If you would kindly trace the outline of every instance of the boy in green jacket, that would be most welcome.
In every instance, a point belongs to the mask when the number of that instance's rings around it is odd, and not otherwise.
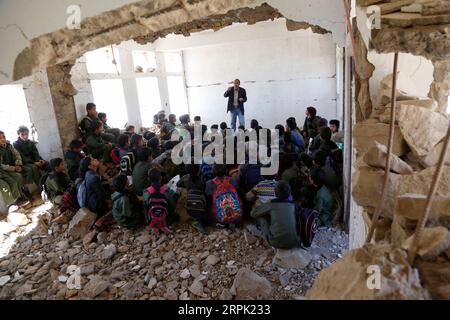
[[[103,124],[99,121],[95,121],[92,125],[93,133],[89,135],[86,141],[87,147],[88,145],[89,150],[94,158],[99,159],[101,158],[103,163],[109,163],[111,160],[110,156],[110,152],[112,149],[112,143],[105,143],[102,137],[102,133],[104,132]]]
[[[299,247],[301,242],[297,230],[296,205],[288,199],[291,193],[290,184],[284,181],[278,181],[275,187],[275,193],[277,198],[252,210],[251,216],[257,220],[269,244],[274,248],[287,250]]]
[[[22,162],[20,154],[11,144],[7,142],[4,132],[0,131],[0,191],[3,197],[5,204],[9,206],[15,203],[18,205],[25,205],[26,200],[23,196],[22,190],[23,186],[23,178],[21,174],[23,169],[22,166]]]
[[[114,192],[111,197],[113,202],[112,214],[116,222],[121,226],[127,228],[135,228],[142,224],[144,221],[142,213],[142,206],[140,206],[136,196],[131,192],[129,192],[129,185],[127,176],[123,175],[119,175],[113,179],[113,188]]]
[[[22,159],[23,167],[23,175],[25,179],[25,183],[35,183],[37,187],[41,178],[42,174],[41,170],[45,172],[49,170],[49,166],[47,162],[43,160],[38,151],[36,145],[34,141],[29,140],[29,129],[25,126],[20,126],[17,132],[18,136],[18,140],[14,143],[14,147],[20,154]]]
[[[333,198],[331,193],[325,184],[326,180],[325,174],[323,170],[315,167],[311,169],[310,174],[310,181],[316,191],[316,194],[314,204],[314,208],[318,213],[321,226],[327,227],[331,227],[332,223],[333,215]]]
[[[59,158],[50,160],[50,164],[52,171],[45,180],[44,185],[44,189],[46,194],[48,198],[53,204],[57,205],[61,205],[64,193],[71,187],[72,183],[69,177],[66,172],[66,165],[63,159]]]

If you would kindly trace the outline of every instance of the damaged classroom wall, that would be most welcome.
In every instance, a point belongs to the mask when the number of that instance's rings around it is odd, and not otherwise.
[[[185,71],[191,115],[203,115],[203,121],[210,124],[223,122],[226,103],[223,95],[233,79],[237,78],[241,79],[241,86],[247,90],[249,100],[246,105],[246,126],[249,126],[251,119],[258,119],[261,126],[273,128],[278,124],[284,124],[288,115],[295,115],[299,124],[302,125],[305,117],[304,112],[307,106],[316,106],[319,115],[330,120],[338,118],[342,121],[337,103],[336,74],[336,47],[332,40],[331,34],[315,34],[310,30],[286,31],[286,19],[279,19],[274,22],[261,22],[252,26],[235,25],[212,34],[208,33],[191,38],[199,44],[199,37],[206,37],[204,43],[212,43],[209,38],[220,37],[220,43],[206,46],[197,46],[184,50]]]

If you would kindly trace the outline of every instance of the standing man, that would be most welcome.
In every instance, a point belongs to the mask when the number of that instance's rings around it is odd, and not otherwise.
[[[232,121],[231,126],[234,131],[236,131],[236,125],[237,117],[239,117],[239,122],[241,127],[245,127],[245,122],[244,113],[245,115],[244,105],[247,101],[247,97],[246,90],[240,87],[240,79],[236,79],[234,82],[234,86],[229,88],[224,95],[225,98],[228,98],[228,109],[226,113],[231,112]]]

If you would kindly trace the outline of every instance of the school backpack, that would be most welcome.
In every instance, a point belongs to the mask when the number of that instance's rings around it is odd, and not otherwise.
[[[77,194],[77,198],[78,204],[80,208],[85,208],[87,205],[87,192],[86,181],[84,180],[78,185]]]
[[[204,194],[199,190],[195,189],[191,189],[188,193],[187,195],[186,206],[186,210],[189,215],[190,216],[194,219],[200,219],[204,217],[205,217],[207,211],[206,202],[206,198]]]
[[[298,210],[298,218],[300,234],[301,239],[303,246],[307,248],[310,247],[316,234],[318,230],[319,223],[318,214],[315,210],[307,208],[303,208],[299,207]]]
[[[201,164],[200,171],[201,178],[203,183],[207,183],[206,182],[211,180],[214,178],[213,173],[213,167],[214,166],[205,163]]]
[[[113,148],[110,153],[110,157],[114,165],[118,166],[121,162],[120,151],[118,148]]]
[[[62,200],[60,207],[60,214],[63,214],[67,212],[71,212],[73,213],[77,212],[80,208],[77,202],[77,190],[76,186],[72,186],[65,192],[64,192]]]
[[[129,176],[131,176],[136,162],[134,153],[130,152],[123,156],[122,159],[120,161],[120,170],[122,174]]]
[[[151,187],[146,190],[150,194],[150,198],[147,200],[146,207],[146,220],[155,236],[158,236],[159,230],[163,231],[166,235],[172,232],[167,228],[167,218],[169,214],[169,207],[167,199],[165,195],[161,191],[161,187],[157,190]]]
[[[237,192],[235,188],[231,183],[229,177],[226,177],[222,182],[219,178],[215,178],[213,181],[216,187],[216,190],[213,195],[213,212],[216,219],[218,223],[222,224],[235,223],[243,217],[243,209],[241,201],[238,196]]]

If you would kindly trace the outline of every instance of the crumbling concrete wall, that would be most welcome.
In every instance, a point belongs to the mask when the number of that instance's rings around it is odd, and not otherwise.
[[[354,128],[354,143],[357,153],[357,160],[354,164],[353,187],[353,199],[358,206],[362,207],[370,217],[377,206],[381,193],[384,173],[386,150],[383,157],[380,147],[375,145],[375,141],[387,146],[389,129],[392,83],[393,52],[402,52],[399,56],[399,71],[397,85],[397,110],[394,143],[394,161],[402,167],[409,169],[404,172],[391,172],[389,176],[388,195],[381,213],[381,227],[376,238],[387,240],[399,246],[412,234],[415,224],[413,220],[407,223],[403,220],[399,222],[399,215],[402,209],[398,207],[399,198],[407,194],[416,193],[424,197],[428,192],[443,143],[448,126],[447,110],[449,91],[449,58],[450,58],[448,25],[442,24],[441,16],[428,16],[412,15],[410,20],[402,14],[382,15],[382,25],[380,30],[372,30],[372,38],[369,45],[377,53],[369,52],[368,56],[375,69],[369,81],[372,98],[366,96],[367,106],[373,105],[369,118],[356,124]],[[443,176],[437,194],[445,199],[450,198],[449,167],[445,167]],[[413,206],[417,217],[423,212],[420,206]],[[416,202],[416,196],[409,196],[412,200]],[[369,150],[372,156],[366,157]]]
[[[74,97],[78,91],[72,86],[70,73],[72,66],[73,68],[74,61],[47,68],[48,80],[54,109],[58,125],[59,132],[63,148],[67,148],[72,140],[79,136],[79,132],[75,106]]]
[[[108,1],[81,1],[83,22],[80,30],[69,30],[65,25],[68,16],[65,10],[70,3],[65,0],[50,8],[49,3],[53,1],[45,0],[38,5],[21,0],[1,4],[0,21],[9,24],[0,32],[0,41],[12,44],[6,48],[2,48],[0,70],[0,83],[7,83],[31,75],[34,71],[80,57],[85,51],[103,47],[110,44],[136,38],[151,42],[158,38],[174,32],[185,34],[211,28],[216,30],[234,22],[247,22],[252,23],[278,17],[285,15],[289,19],[296,22],[313,25],[315,31],[322,32],[326,30],[332,32],[336,43],[345,44],[345,21],[341,0],[315,0],[287,1],[271,0],[267,1],[257,0],[199,0],[183,2],[178,0]],[[45,16],[50,10],[55,18],[48,21],[29,19],[28,13],[33,11],[33,16]],[[226,19],[223,15],[230,15],[231,19]]]

